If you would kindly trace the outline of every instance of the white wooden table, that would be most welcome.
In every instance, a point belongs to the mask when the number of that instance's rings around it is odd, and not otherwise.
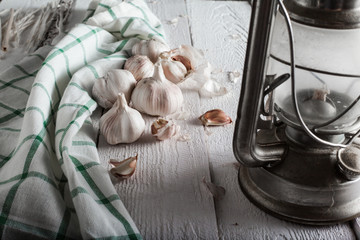
[[[251,9],[250,5],[244,1],[166,0],[147,0],[150,8],[163,21],[169,45],[174,48],[182,44],[188,44],[204,50],[207,58],[217,70],[213,77],[231,89],[227,95],[211,99],[199,97],[197,92],[185,91],[184,110],[189,112],[190,116],[187,120],[177,121],[183,131],[191,135],[191,141],[185,142],[172,140],[160,142],[155,140],[148,131],[138,142],[132,144],[111,146],[107,144],[103,137],[99,135],[98,148],[102,163],[106,168],[111,169],[107,161],[111,158],[124,159],[138,152],[139,158],[137,170],[133,177],[122,182],[114,181],[114,185],[127,208],[145,239],[331,239],[342,240],[357,239],[350,224],[346,223],[332,226],[317,227],[300,225],[277,219],[263,212],[250,203],[240,190],[237,177],[238,166],[232,150],[232,140],[234,123],[228,126],[205,129],[197,118],[209,109],[220,108],[229,114],[235,121],[241,84],[241,79],[235,83],[230,81],[229,73],[235,71],[242,72],[246,49],[247,35]],[[25,2],[21,0],[2,0],[0,7],[36,7],[50,0],[33,0]],[[71,24],[81,21],[90,0],[77,0],[71,19]],[[202,181],[203,178],[225,188],[227,192],[223,198],[214,199]],[[101,114],[100,108],[94,115],[95,121]],[[146,120],[148,125],[155,119],[147,116]],[[177,24],[170,23],[174,18],[178,20]]]

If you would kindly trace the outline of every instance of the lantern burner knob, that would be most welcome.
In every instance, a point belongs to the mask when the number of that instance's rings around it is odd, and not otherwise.
[[[349,180],[354,180],[359,178],[360,176],[360,149],[356,147],[351,146],[347,148],[343,148],[338,151],[338,166],[342,174]]]

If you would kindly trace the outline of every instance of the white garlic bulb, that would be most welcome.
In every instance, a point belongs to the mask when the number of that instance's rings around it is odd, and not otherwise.
[[[133,75],[136,81],[138,81],[144,78],[150,77],[153,76],[154,69],[154,65],[152,61],[146,56],[140,55],[135,55],[126,60],[124,67],[124,69],[130,71]]]
[[[118,96],[116,101],[112,108],[100,118],[100,131],[104,136],[106,140],[109,144],[130,143],[138,140],[143,133],[145,129],[145,122],[140,113],[136,110],[128,106],[124,94],[120,93]]]
[[[170,52],[164,52],[160,54],[160,58],[164,73],[165,77],[170,81],[176,84],[181,82],[184,80],[187,73],[187,70],[183,63],[172,59],[171,56]]]
[[[92,90],[92,94],[95,99],[100,106],[104,108],[111,108],[115,102],[118,97],[118,93],[123,93],[128,102],[130,100],[132,91],[136,85],[136,81],[130,71],[119,69],[111,69],[105,76],[96,80],[93,86]]]
[[[163,43],[154,39],[150,39],[152,40],[142,40],[134,45],[132,48],[132,55],[143,55],[148,56],[150,60],[154,63],[157,61],[160,54],[161,53],[165,51],[170,51],[170,50],[169,46],[165,43]]]
[[[183,96],[181,91],[179,87],[175,84],[169,81],[165,78],[160,61],[155,64],[155,68],[153,77],[143,79],[138,82],[132,94],[131,99],[134,107],[141,112],[146,113],[150,115],[157,116],[165,116],[175,112],[180,109],[183,102]]]

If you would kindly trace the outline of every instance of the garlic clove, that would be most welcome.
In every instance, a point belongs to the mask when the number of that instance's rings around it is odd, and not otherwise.
[[[206,126],[219,126],[228,124],[232,123],[232,119],[223,111],[219,109],[215,109],[208,111],[199,117],[199,119],[205,127]]]
[[[160,54],[161,63],[163,68],[163,69],[165,77],[170,81],[176,84],[180,83],[184,80],[188,70],[184,65],[182,62],[178,61],[172,59],[169,53],[170,52],[164,52]]]
[[[154,63],[157,61],[160,54],[165,51],[169,51],[170,50],[169,46],[165,43],[155,40],[156,39],[153,39],[149,40],[142,40],[134,45],[132,48],[132,55],[143,55],[148,56],[150,60]]]
[[[134,142],[140,138],[143,133],[145,129],[145,122],[140,113],[136,110],[128,106],[125,97],[123,93],[120,93],[117,100],[111,109],[100,118],[100,131],[101,133],[109,144],[128,143]]]
[[[180,130],[180,126],[177,125],[167,120],[160,118],[153,122],[151,126],[151,132],[154,137],[156,137],[157,140],[161,140],[162,141],[177,136]]]
[[[92,90],[92,94],[94,98],[99,105],[104,108],[111,108],[115,102],[119,93],[123,93],[128,102],[130,100],[132,91],[135,87],[136,81],[132,74],[129,71],[120,69],[111,69],[105,76],[97,79],[94,84]]]
[[[188,71],[191,70],[196,70],[199,65],[206,61],[204,55],[204,53],[200,50],[193,47],[189,45],[181,45],[179,48],[171,50],[171,58],[176,61],[180,61],[186,67]]]
[[[180,88],[175,84],[169,81],[165,78],[161,63],[160,61],[155,64],[155,68],[153,77],[140,80],[137,84],[132,94],[131,99],[134,108],[141,112],[154,116],[166,116],[170,114],[174,113],[180,109],[182,105],[183,101],[183,96]]]
[[[154,70],[154,65],[152,61],[146,56],[140,55],[135,55],[131,57],[125,62],[124,69],[130,71],[133,75],[136,81],[153,76]]]
[[[158,133],[159,130],[163,128],[167,125],[169,121],[162,118],[160,118],[158,119],[152,123],[151,128],[151,132],[153,135]]]
[[[136,156],[130,157],[126,159],[119,162],[113,159],[110,159],[109,163],[113,165],[114,166],[110,171],[111,174],[121,180],[126,179],[132,176],[134,173],[136,169],[138,156],[137,154]]]

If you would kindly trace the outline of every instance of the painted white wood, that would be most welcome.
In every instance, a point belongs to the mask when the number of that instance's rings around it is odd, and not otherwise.
[[[318,227],[298,225],[277,219],[261,211],[249,202],[240,190],[237,175],[237,163],[232,151],[232,136],[235,124],[229,126],[208,128],[211,134],[206,135],[205,145],[207,145],[211,170],[211,175],[214,183],[224,187],[226,191],[224,198],[215,201],[217,219],[220,239],[348,239],[355,239],[349,224],[341,224],[329,227]],[[230,93],[224,96],[211,99],[201,99],[201,110],[205,111],[214,108],[220,108],[229,114],[235,122],[241,84],[240,80],[235,84],[229,82],[228,71],[237,71],[241,72],[246,50],[247,28],[250,18],[250,5],[246,2],[230,2],[210,1],[196,2],[188,1],[187,5],[189,14],[190,24],[194,46],[207,49],[206,54],[209,61],[217,68],[223,69],[224,73],[216,75],[218,80],[229,87]]]
[[[98,147],[102,164],[110,170],[108,162],[109,158],[123,159],[137,153],[139,157],[138,166],[134,176],[122,182],[113,181],[116,189],[145,239],[345,239],[356,239],[348,224],[341,224],[329,227],[312,227],[289,223],[269,216],[252,205],[240,191],[237,178],[237,163],[232,152],[232,137],[234,125],[204,129],[197,118],[206,111],[215,108],[221,108],[235,120],[241,83],[240,79],[237,83],[229,82],[228,72],[237,71],[241,73],[245,55],[250,8],[246,2],[191,0],[147,0],[150,7],[164,24],[169,45],[174,48],[182,44],[191,44],[205,51],[206,56],[219,73],[212,76],[228,87],[230,91],[227,95],[210,99],[202,98],[195,92],[188,91],[184,92],[185,99],[184,110],[190,112],[190,117],[186,120],[176,122],[182,127],[183,133],[189,133],[192,139],[188,142],[179,142],[172,140],[161,142],[155,140],[150,134],[149,127],[139,141],[133,144],[109,146],[100,135]],[[35,0],[27,1],[1,0],[0,9],[11,7],[38,7],[51,0]],[[223,198],[214,200],[201,181],[203,177],[225,188],[227,192]],[[81,21],[90,0],[77,0],[70,22],[74,24]],[[100,108],[91,116],[97,128],[101,111]],[[148,127],[155,118],[145,116]],[[178,20],[177,24],[169,24],[174,18]]]
[[[200,102],[197,92],[184,92],[184,110],[190,112],[190,117],[186,120],[176,122],[182,127],[182,132],[190,134],[192,139],[188,142],[182,142],[171,140],[161,142],[156,140],[150,134],[150,123],[157,118],[145,116],[147,127],[145,134],[136,143],[109,146],[100,135],[99,150],[102,163],[109,168],[107,161],[111,158],[124,159],[136,153],[138,154],[138,166],[134,175],[128,180],[121,182],[114,181],[117,190],[123,202],[145,239],[218,239],[217,225],[213,199],[202,182],[202,178],[210,179],[210,175],[207,149],[204,139],[204,133],[198,118],[200,114]],[[188,22],[186,16],[186,6],[184,1],[174,0],[151,2],[149,6],[162,21],[165,28],[168,42],[172,48],[177,47],[181,44],[191,44]],[[178,17],[177,25],[166,23]]]

